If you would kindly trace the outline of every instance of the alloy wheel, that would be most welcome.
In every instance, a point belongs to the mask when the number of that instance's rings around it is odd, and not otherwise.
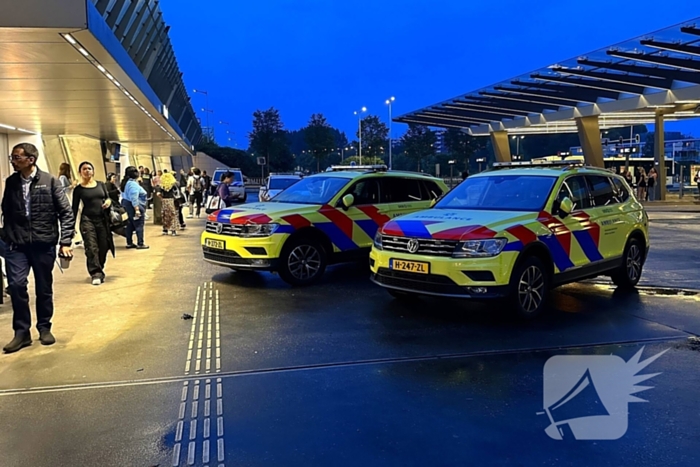
[[[626,264],[627,272],[629,280],[633,282],[637,280],[641,274],[642,262],[642,257],[641,252],[637,244],[632,244],[629,249],[626,260]]]
[[[293,277],[299,280],[306,280],[315,276],[319,271],[321,267],[321,256],[319,252],[315,247],[308,245],[299,245],[292,250],[289,256],[288,262],[289,270]]]
[[[518,299],[521,307],[524,312],[529,313],[535,312],[540,306],[543,300],[545,284],[544,277],[541,270],[535,266],[530,266],[524,270],[521,276],[518,287]]]

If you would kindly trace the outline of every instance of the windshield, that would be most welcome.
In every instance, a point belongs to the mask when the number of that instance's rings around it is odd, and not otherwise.
[[[469,178],[446,195],[434,208],[441,209],[462,209],[524,211],[539,211],[544,207],[557,177],[520,175],[494,175],[489,176]]]
[[[273,198],[270,202],[309,204],[326,204],[342,189],[348,184],[349,179],[345,178],[315,176],[300,180],[289,187]]]
[[[269,190],[283,190],[300,180],[297,178],[272,178],[269,182]]]

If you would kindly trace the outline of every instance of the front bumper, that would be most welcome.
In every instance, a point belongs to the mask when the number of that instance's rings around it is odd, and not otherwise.
[[[268,237],[254,238],[248,238],[217,234],[204,231],[201,236],[203,259],[210,263],[226,267],[262,270],[277,270],[281,248],[288,234],[278,234]],[[209,247],[207,239],[224,243],[225,249]]]
[[[371,280],[380,286],[400,291],[437,296],[457,298],[489,299],[506,297],[510,290],[510,276],[517,257],[517,252],[505,252],[495,257],[458,259],[446,257],[433,257],[400,253],[373,249],[370,254],[370,268],[372,272]],[[390,268],[390,259],[426,262],[430,264],[429,274],[399,271]]]

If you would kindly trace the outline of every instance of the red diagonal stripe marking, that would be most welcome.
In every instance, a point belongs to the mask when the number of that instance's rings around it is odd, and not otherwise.
[[[383,225],[381,229],[382,233],[386,235],[397,236],[404,236],[404,234],[398,223],[393,221],[391,221]]]
[[[529,229],[522,225],[516,225],[509,228],[505,230],[517,238],[524,246],[536,240],[537,238],[536,234]]]
[[[380,227],[387,223],[391,218],[386,215],[381,213],[377,207],[372,205],[368,206],[358,206],[357,208],[369,217]]]
[[[570,256],[571,240],[572,235],[570,229],[558,219],[553,216],[549,213],[541,211],[537,220],[550,230],[558,241],[568,256]]]
[[[311,222],[307,219],[300,215],[296,214],[291,214],[293,215],[284,216],[282,219],[291,225],[296,230],[311,226]]]
[[[235,224],[243,224],[250,223],[261,224],[265,224],[270,223],[272,219],[268,216],[264,214],[251,214],[243,216],[230,219],[230,223]]]
[[[339,210],[329,205],[324,205],[318,212],[323,215],[340,228],[343,233],[352,241],[353,235],[353,223],[352,219],[345,214]]]

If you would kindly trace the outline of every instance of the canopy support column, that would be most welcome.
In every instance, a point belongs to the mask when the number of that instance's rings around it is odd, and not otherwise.
[[[602,144],[600,137],[600,132],[598,116],[590,116],[586,117],[580,117],[575,119],[581,146],[583,151],[585,164],[596,167],[604,167],[603,151]]]
[[[495,156],[495,162],[511,162],[512,160],[511,156],[510,145],[507,131],[495,131],[490,133],[491,140]]]
[[[665,121],[663,112],[657,112],[655,118],[654,151],[654,166],[657,172],[657,178],[655,188],[657,196],[658,197],[654,198],[662,201],[666,200],[666,178],[667,174],[665,160],[665,150],[664,152],[665,139],[664,135],[665,129]]]

